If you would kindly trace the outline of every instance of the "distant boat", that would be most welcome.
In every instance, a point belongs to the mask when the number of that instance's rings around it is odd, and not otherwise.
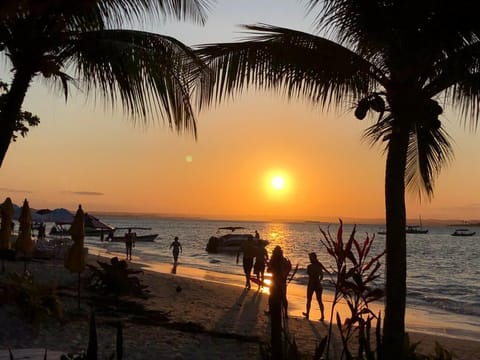
[[[475,231],[471,231],[468,229],[464,228],[460,228],[458,229],[457,229],[450,235],[455,236],[471,236],[475,235],[476,232]]]
[[[158,236],[158,234],[147,234],[145,235],[136,235],[135,240],[135,242],[153,242]],[[125,242],[125,236],[114,236],[113,239],[106,241],[119,242]]]
[[[425,234],[429,232],[429,230],[422,227],[422,221],[420,216],[419,221],[420,225],[407,225],[406,228],[406,233],[409,234]]]
[[[421,226],[413,225],[409,225],[407,226],[406,227],[406,233],[409,234],[425,234],[429,232],[429,230],[427,229],[425,229]],[[384,230],[380,230],[382,231],[378,231],[377,234],[382,235],[386,235],[388,231]]]
[[[409,234],[425,234],[429,232],[429,230],[428,229],[424,229],[420,224],[420,226],[416,225],[407,225],[406,229],[406,233]]]

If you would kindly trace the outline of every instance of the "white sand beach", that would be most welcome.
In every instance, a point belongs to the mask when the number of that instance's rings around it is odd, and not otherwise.
[[[138,275],[142,282],[149,286],[150,298],[139,301],[152,311],[160,311],[168,315],[168,322],[155,323],[155,315],[151,316],[151,324],[135,321],[131,318],[119,316],[124,324],[124,359],[214,359],[219,358],[240,359],[254,359],[260,357],[260,345],[269,341],[269,317],[264,313],[268,306],[268,295],[254,289],[244,290],[242,277],[185,267],[180,263],[172,274],[172,264],[159,264],[151,265],[131,263],[132,268],[145,270],[143,274]],[[88,322],[89,306],[86,299],[82,298],[80,313],[75,311],[76,303],[74,296],[77,276],[64,270],[62,261],[48,261],[28,264],[28,268],[38,281],[50,281],[69,286],[73,295],[65,300],[66,313],[76,314],[62,324],[51,320],[36,327],[29,325],[8,312],[4,306],[0,311],[0,359],[6,356],[8,347],[12,349],[37,349],[46,348],[50,351],[78,352],[86,349],[88,341]],[[434,314],[409,310],[407,318],[408,327],[420,330],[410,333],[412,341],[421,341],[418,349],[425,354],[433,353],[436,340],[446,349],[453,351],[456,359],[464,360],[477,358],[480,351],[480,332],[477,326],[467,330],[478,331],[476,341],[452,330],[448,320]],[[327,331],[327,322],[303,319],[300,315],[304,305],[304,288],[293,285],[288,287],[289,311],[288,329],[303,353],[313,355],[315,347]],[[115,350],[115,330],[110,319],[97,315],[97,329],[100,359],[108,355]],[[23,262],[9,262],[6,271],[23,271]],[[325,293],[326,314],[329,318],[330,295]],[[318,310],[313,302],[311,319],[318,319]],[[100,257],[89,255],[89,262],[95,264],[96,260],[106,260]]]

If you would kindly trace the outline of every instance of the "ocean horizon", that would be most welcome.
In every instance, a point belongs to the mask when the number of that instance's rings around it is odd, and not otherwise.
[[[296,223],[312,223],[335,224],[340,219],[345,223],[379,225],[385,226],[385,218],[338,217],[330,216],[316,218],[281,218],[267,217],[259,219],[246,216],[235,217],[225,216],[197,215],[166,213],[142,212],[118,211],[92,211],[91,214],[100,217],[135,217],[150,218],[170,220],[228,221],[237,222],[273,222]],[[407,218],[407,225],[417,225],[421,222],[423,225],[430,226],[440,225],[455,226],[465,226],[480,227],[480,219],[457,219],[415,218]],[[73,212],[76,210],[70,210]]]

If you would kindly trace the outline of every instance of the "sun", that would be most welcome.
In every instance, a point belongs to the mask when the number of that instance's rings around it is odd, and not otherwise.
[[[280,190],[284,189],[285,185],[285,180],[283,176],[277,175],[271,179],[271,184],[274,190]]]

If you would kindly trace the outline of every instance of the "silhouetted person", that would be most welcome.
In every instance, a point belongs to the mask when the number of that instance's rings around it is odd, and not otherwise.
[[[183,250],[182,247],[177,236],[173,239],[175,240],[171,243],[169,248],[172,249],[172,252],[174,260],[174,264],[177,264],[178,260],[179,253],[184,251]]]
[[[255,239],[260,239],[260,238],[259,234],[257,230],[255,230],[255,234],[254,235]]]
[[[135,243],[135,233],[132,233],[130,228],[128,231],[125,235],[126,256],[127,260],[132,260],[132,248],[134,247]]]
[[[313,294],[315,293],[317,301],[319,305],[321,316],[320,321],[324,321],[324,305],[322,301],[322,294],[323,288],[321,282],[323,278],[323,271],[324,267],[319,261],[315,252],[309,253],[310,263],[307,267],[307,273],[309,277],[307,288],[307,295],[306,312],[303,312],[303,315],[309,320],[309,316]]]
[[[238,265],[240,253],[243,253],[242,263],[246,281],[245,286],[246,290],[251,288],[250,279],[254,260],[256,252],[256,247],[252,235],[249,235],[247,239],[243,242],[239,252],[237,252],[236,262]]]
[[[288,318],[288,303],[286,295],[287,278],[291,268],[291,262],[283,256],[283,252],[280,246],[276,246],[273,250],[268,269],[272,276],[272,282],[270,287],[269,306],[269,311],[271,318],[271,330],[272,352],[272,358],[278,359],[282,359],[282,307],[285,311],[285,318]]]
[[[267,259],[268,261],[268,253],[264,246],[262,245],[260,241],[256,241],[255,263],[254,264],[253,271],[256,275],[257,279],[259,282],[259,289],[263,287],[264,285],[264,275]]]
[[[46,226],[43,222],[39,224],[38,231],[38,240],[44,240],[46,236]]]

